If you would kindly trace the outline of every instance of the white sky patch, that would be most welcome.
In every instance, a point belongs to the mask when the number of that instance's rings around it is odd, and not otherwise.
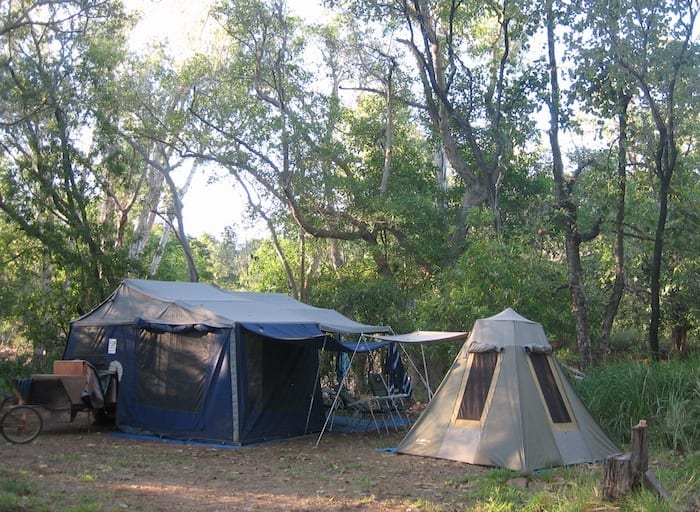
[[[179,59],[185,59],[204,47],[209,41],[216,27],[216,21],[208,15],[214,0],[125,0],[124,4],[128,10],[140,13],[141,19],[136,25],[131,35],[130,42],[133,51],[146,51],[151,43],[162,42],[167,44],[173,56]]]

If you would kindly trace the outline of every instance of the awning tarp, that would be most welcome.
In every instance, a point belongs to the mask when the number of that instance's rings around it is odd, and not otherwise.
[[[307,323],[253,323],[245,322],[240,325],[250,332],[259,334],[265,337],[271,338],[283,341],[304,341],[319,338],[323,339],[327,334],[319,329],[317,324]]]
[[[293,343],[301,343],[332,351],[347,352],[367,352],[377,350],[389,344],[391,341],[374,341],[363,338],[357,341],[339,341],[332,336],[321,330],[317,324],[308,324],[248,323],[240,323],[241,327],[251,332],[281,341]]]
[[[395,342],[403,344],[420,344],[444,342],[466,339],[468,332],[434,331],[415,331],[411,333],[396,335],[377,335],[371,336],[375,339],[387,342]]]

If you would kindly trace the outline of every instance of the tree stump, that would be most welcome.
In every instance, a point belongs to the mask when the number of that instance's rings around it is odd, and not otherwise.
[[[633,484],[631,466],[631,456],[628,454],[619,454],[606,457],[604,461],[603,476],[603,491],[604,495],[607,499],[614,500],[618,499],[626,495],[632,488]]]
[[[644,475],[648,469],[648,427],[645,420],[641,420],[632,430],[631,463],[631,467],[633,480],[632,484],[633,488],[641,485],[644,480]]]
[[[620,498],[641,485],[644,481],[648,466],[648,438],[647,434],[648,428],[646,421],[642,420],[632,430],[632,454],[619,454],[606,457],[604,463],[603,493],[606,498],[613,500]]]

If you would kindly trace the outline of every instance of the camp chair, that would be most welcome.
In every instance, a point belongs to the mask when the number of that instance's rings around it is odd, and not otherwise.
[[[409,426],[410,422],[407,416],[403,415],[401,412],[407,410],[410,406],[410,399],[409,395],[403,394],[394,394],[390,392],[382,374],[378,373],[371,373],[369,376],[369,386],[375,401],[382,412],[388,414],[397,430],[400,425]]]
[[[345,388],[341,388],[338,394],[342,408],[351,413],[356,426],[364,419],[370,418],[377,432],[381,435],[381,428],[378,420],[385,412],[382,408],[380,403],[376,399],[376,397],[370,397],[357,399],[351,395],[349,391]],[[384,426],[388,434],[388,428],[385,422],[383,422]]]

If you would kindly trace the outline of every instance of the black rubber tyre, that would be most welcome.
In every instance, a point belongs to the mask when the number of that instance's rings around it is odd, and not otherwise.
[[[38,436],[42,429],[43,425],[43,421],[39,412],[33,407],[24,405],[20,405],[7,410],[0,419],[0,432],[7,441],[17,444],[23,444],[31,442]]]

